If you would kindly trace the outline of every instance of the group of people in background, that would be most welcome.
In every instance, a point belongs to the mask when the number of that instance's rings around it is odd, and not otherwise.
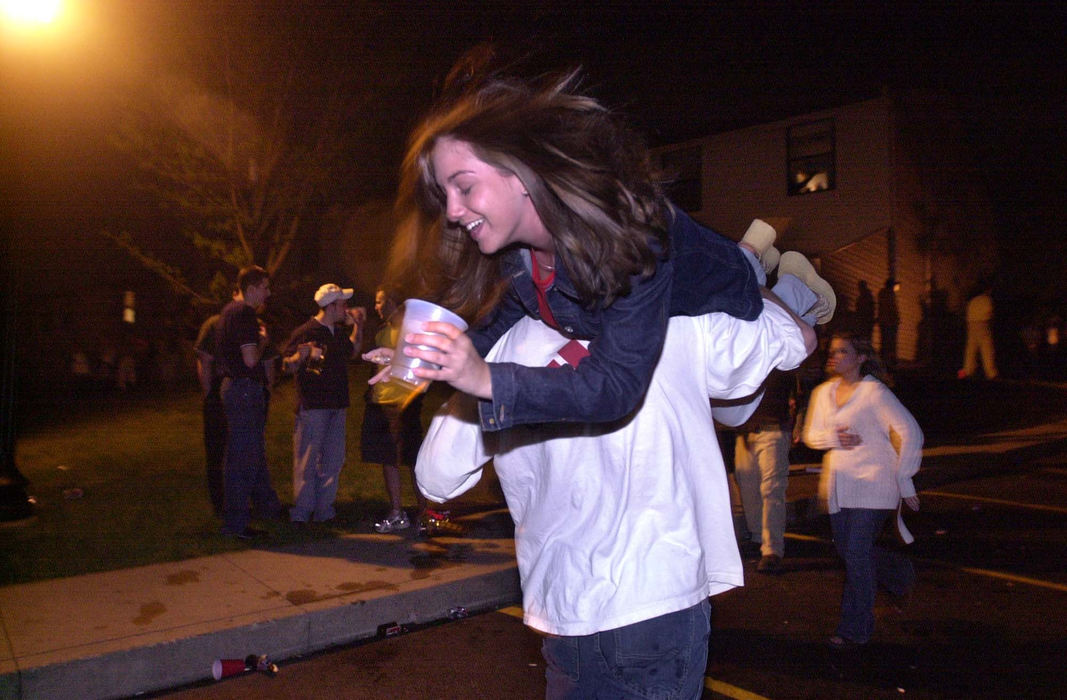
[[[197,373],[201,388],[207,488],[215,515],[223,519],[222,533],[241,539],[261,538],[267,532],[249,525],[253,515],[269,520],[287,516],[297,527],[333,521],[340,474],[347,458],[347,410],[350,406],[348,366],[361,352],[368,313],[363,307],[347,307],[355,291],[328,282],[313,294],[318,311],[291,333],[279,354],[257,314],[270,295],[269,275],[257,265],[241,270],[232,301],[202,324],[195,344]],[[383,382],[367,390],[362,437],[362,459],[381,464],[392,509],[375,526],[382,533],[409,527],[407,516],[402,510],[399,465],[413,466],[421,438],[421,395],[410,401],[389,394],[392,385]],[[267,470],[264,432],[268,405],[279,364],[282,371],[295,377],[296,395],[293,442],[292,505],[285,514]],[[397,305],[380,289],[374,307],[384,322],[375,342],[390,346],[395,342]],[[422,518],[426,502],[416,489]],[[431,511],[432,517],[443,521],[447,516]]]

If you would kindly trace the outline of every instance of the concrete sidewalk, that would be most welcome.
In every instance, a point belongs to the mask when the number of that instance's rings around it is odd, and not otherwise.
[[[511,531],[507,511],[480,514],[465,536],[415,539],[413,528],[399,535],[353,534],[336,539],[283,548],[255,549],[170,563],[0,588],[0,614],[4,636],[0,654],[0,698],[97,698],[127,696],[174,687],[210,678],[212,662],[218,658],[243,658],[250,654],[266,654],[275,661],[374,636],[381,624],[420,623],[447,618],[454,609],[480,610],[519,602],[520,592]]]
[[[126,696],[175,687],[209,678],[213,660],[259,654],[282,660],[374,636],[379,626],[390,622],[423,623],[448,617],[454,608],[483,609],[519,602],[520,594],[509,515],[503,510],[468,516],[466,536],[416,539],[410,530],[402,535],[352,534],[333,540],[282,548],[262,548],[171,563],[0,588],[0,621],[3,627],[3,645],[0,649],[0,698],[96,698]],[[1007,469],[1022,461],[1067,450],[1066,421],[964,438],[924,450],[923,468],[916,480],[920,491],[960,479]],[[791,522],[816,515],[818,475],[798,464],[791,472],[788,495]]]

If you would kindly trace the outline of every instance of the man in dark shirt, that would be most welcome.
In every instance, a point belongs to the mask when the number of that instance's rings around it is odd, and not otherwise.
[[[294,330],[282,351],[284,371],[295,374],[297,379],[297,402],[294,435],[293,491],[294,503],[289,517],[294,523],[327,522],[335,516],[333,505],[338,490],[338,478],[345,461],[347,408],[349,403],[348,361],[354,357],[361,346],[366,310],[361,307],[348,309],[345,302],[353,296],[354,289],[344,289],[335,284],[326,284],[319,288],[314,297],[319,309],[316,315]],[[337,325],[342,323],[351,328],[347,337]]]
[[[238,278],[238,290],[233,300],[223,308],[217,323],[217,357],[223,379],[220,392],[225,409],[228,431],[224,476],[225,491],[222,533],[242,539],[250,539],[264,533],[248,526],[251,518],[250,499],[261,517],[274,518],[280,514],[281,505],[270,481],[265,452],[265,426],[268,377],[262,360],[269,343],[267,332],[256,317],[256,311],[270,295],[270,279],[266,271],[256,265],[242,270]]]

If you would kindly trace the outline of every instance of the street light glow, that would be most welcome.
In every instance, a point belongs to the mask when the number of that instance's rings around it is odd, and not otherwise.
[[[0,0],[0,10],[13,22],[25,25],[44,25],[53,23],[59,16],[62,6],[62,0]]]

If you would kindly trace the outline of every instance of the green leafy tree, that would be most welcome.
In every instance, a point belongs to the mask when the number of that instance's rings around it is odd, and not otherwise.
[[[329,203],[332,175],[340,160],[336,125],[340,111],[334,96],[311,106],[300,100],[291,73],[282,82],[238,81],[227,67],[224,82],[210,89],[181,78],[157,80],[149,92],[129,102],[114,137],[114,144],[136,164],[135,186],[149,205],[158,205],[159,217],[143,217],[141,223],[104,231],[105,235],[169,283],[176,291],[204,304],[227,299],[235,271],[248,264],[260,264],[274,277]]]

